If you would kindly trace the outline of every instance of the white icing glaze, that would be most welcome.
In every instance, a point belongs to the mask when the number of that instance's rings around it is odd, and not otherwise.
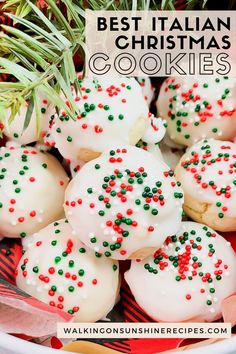
[[[100,77],[98,78],[86,78],[80,82],[81,88],[77,96],[73,90],[75,101],[79,111],[77,120],[75,121],[69,118],[62,112],[60,117],[56,116],[51,126],[50,135],[48,143],[58,148],[60,152],[66,159],[73,160],[81,159],[81,151],[86,150],[97,153],[100,153],[109,148],[128,144],[135,145],[152,123],[151,117],[148,113],[148,107],[142,95],[141,88],[135,79],[123,77],[121,78]],[[159,132],[156,132],[156,143],[160,138],[160,132],[163,137],[162,127]],[[90,156],[88,159],[95,158]]]
[[[48,100],[40,96],[41,110],[41,117],[40,121],[39,134],[37,134],[37,125],[36,112],[34,108],[30,120],[28,127],[24,131],[24,124],[27,111],[27,106],[21,106],[19,110],[11,124],[4,127],[4,134],[12,141],[14,141],[20,145],[27,144],[37,141],[41,141],[46,133],[47,127],[49,123],[50,117],[55,111],[51,105],[49,105]],[[10,116],[10,108],[6,112],[6,118],[8,119]]]
[[[166,132],[165,123],[162,119],[158,117],[158,118],[153,115],[150,115],[151,123],[151,124],[147,129],[143,135],[142,140],[150,144],[156,144],[156,143],[161,141],[164,137]]]
[[[117,294],[119,282],[119,277],[118,262],[108,259],[103,256],[95,255],[93,251],[84,246],[82,242],[74,234],[68,222],[64,218],[48,226],[26,240],[27,244],[26,251],[22,257],[18,265],[16,281],[18,287],[22,290],[40,300],[52,306],[57,307],[74,315],[74,321],[79,322],[94,322],[100,319],[108,313],[114,306]]]
[[[236,210],[235,206],[236,200],[236,144],[218,140],[210,139],[199,142],[188,149],[181,159],[179,164],[176,169],[176,174],[178,179],[181,183],[186,197],[185,203],[189,208],[196,209],[196,203],[207,204],[207,208],[206,212],[211,214],[206,223],[215,228],[220,227],[212,225],[213,221],[223,226],[219,230],[223,231],[225,227],[230,227],[230,222],[227,218],[233,218],[233,230],[236,230]],[[231,231],[228,228],[224,231]]]
[[[0,148],[0,194],[0,217],[1,221],[0,226],[0,234],[10,237],[17,237],[32,233],[37,231],[63,215],[63,201],[65,189],[68,183],[68,178],[65,172],[57,160],[52,156],[46,153],[43,153],[34,148],[29,147],[9,148]]]
[[[154,255],[147,258],[142,261],[132,261],[130,270],[125,273],[125,278],[129,285],[137,302],[149,316],[158,321],[169,322],[195,321],[200,322],[210,322],[221,318],[221,306],[222,300],[232,294],[236,291],[236,256],[231,246],[224,238],[217,234],[211,229],[201,224],[190,222],[183,222],[180,230],[177,235],[177,240],[172,240],[168,238],[165,244]],[[178,242],[180,236],[189,238],[182,243]],[[176,266],[173,266],[174,261],[173,257],[176,257]],[[176,277],[183,277],[177,281]]]
[[[104,153],[98,158],[85,164],[70,183],[65,193],[65,213],[74,230],[79,232],[81,240],[88,246],[97,249],[109,257],[116,259],[126,259],[134,253],[148,247],[159,247],[163,242],[166,235],[175,233],[179,228],[181,220],[183,194],[181,188],[177,186],[174,178],[167,165],[162,161],[155,158],[146,151],[130,146]]]
[[[157,102],[158,114],[168,121],[168,125],[167,132],[170,138],[175,142],[186,146],[190,146],[199,140],[206,138],[213,138],[219,140],[232,140],[236,134],[236,78],[217,78],[214,76],[206,78],[203,76],[196,77],[186,77],[170,78],[166,79],[161,88]]]

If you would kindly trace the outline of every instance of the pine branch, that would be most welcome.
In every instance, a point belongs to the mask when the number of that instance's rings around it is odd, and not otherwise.
[[[30,102],[26,115],[24,128],[29,124],[31,115],[30,110],[33,106],[37,111],[37,126],[40,127],[40,113],[38,109],[38,92],[44,92],[58,111],[64,109],[71,118],[75,119],[78,112],[70,90],[72,84],[77,93],[79,89],[73,57],[80,50],[82,55],[85,48],[84,38],[85,8],[95,10],[174,10],[178,0],[45,0],[0,0],[0,10],[4,2],[3,8],[14,22],[15,27],[2,26],[6,33],[0,33],[0,73],[8,73],[15,77],[17,82],[0,82],[0,107],[11,108],[10,122],[14,117],[22,103]],[[207,0],[187,0],[188,10],[198,7],[205,8]],[[61,94],[68,98],[70,109],[61,98]]]
[[[16,78],[20,86],[4,83],[0,83],[1,96],[0,101],[1,106],[11,109],[10,122],[14,117],[14,115],[18,112],[20,103],[29,102],[24,125],[24,129],[28,127],[32,113],[32,107],[37,108],[38,104],[37,91],[42,91],[49,97],[52,104],[59,109],[63,109],[74,120],[78,112],[69,86],[74,85],[76,90],[78,89],[77,78],[73,60],[73,56],[82,43],[84,27],[84,20],[82,17],[83,11],[73,11],[73,2],[68,0],[64,0],[71,15],[72,21],[76,24],[75,28],[71,26],[67,19],[55,4],[53,0],[46,1],[54,18],[51,22],[31,1],[26,1],[34,15],[35,21],[22,17],[11,14],[9,16],[19,25],[27,31],[7,26],[2,26],[4,30],[9,34],[0,33],[0,46],[5,53],[10,53],[10,57],[0,58],[0,65],[3,69],[0,72],[8,72]],[[70,103],[70,108],[61,100],[61,95],[64,95]],[[37,112],[37,125],[39,128],[40,115],[39,110]],[[62,89],[58,93],[58,87]]]

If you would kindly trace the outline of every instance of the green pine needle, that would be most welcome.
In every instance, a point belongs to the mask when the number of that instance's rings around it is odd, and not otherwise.
[[[79,85],[73,60],[74,54],[80,52],[82,56],[86,50],[84,34],[85,28],[85,2],[87,8],[94,10],[174,10],[178,0],[57,0],[46,0],[47,8],[41,9],[36,6],[36,0],[0,0],[0,4],[4,3],[3,8],[18,27],[2,26],[6,33],[0,33],[0,73],[10,73],[18,82],[0,82],[0,118],[3,122],[5,115],[1,113],[4,109],[10,108],[11,112],[8,124],[12,121],[22,105],[28,102],[28,108],[24,122],[24,130],[28,127],[34,109],[36,113],[37,133],[40,129],[41,115],[39,97],[39,92],[44,94],[55,107],[56,111],[64,110],[72,119],[76,119],[78,109],[72,96],[71,85],[79,92]],[[200,5],[204,9],[208,0],[187,0],[187,6],[193,8]],[[65,104],[62,95],[66,97],[69,105]]]
[[[23,131],[25,131],[29,125],[32,115],[34,108],[35,103],[34,90],[33,93],[29,101],[29,103],[26,113],[25,121],[24,122]]]

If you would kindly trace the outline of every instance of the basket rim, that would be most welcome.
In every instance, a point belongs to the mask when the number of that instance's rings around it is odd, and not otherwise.
[[[47,347],[18,338],[0,331],[0,348],[11,351],[17,348],[17,354],[59,354],[58,349],[54,349]],[[235,354],[236,342],[236,336],[229,339],[222,340],[222,341],[198,348],[186,350],[183,352],[186,354],[199,354],[199,352],[203,350],[205,354],[224,354],[223,350],[227,348],[226,354]],[[62,354],[71,354],[71,352],[63,351]],[[171,351],[172,354],[179,353],[179,351]]]

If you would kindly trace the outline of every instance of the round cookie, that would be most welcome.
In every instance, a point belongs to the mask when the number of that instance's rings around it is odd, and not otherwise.
[[[167,120],[168,125],[167,132],[170,138],[175,142],[186,146],[190,146],[200,140],[206,138],[213,138],[219,140],[233,140],[236,134],[236,78],[220,77],[220,78],[213,76],[206,78],[204,76],[192,77],[184,77],[170,78],[166,79],[162,85],[157,102],[158,114],[162,117]]]
[[[27,105],[22,105],[19,110],[11,124],[5,125],[4,129],[4,133],[10,140],[15,142],[19,144],[19,145],[28,144],[38,141],[43,141],[43,137],[45,136],[48,123],[53,112],[54,111],[52,107],[49,103],[47,99],[40,97],[41,111],[41,117],[40,121],[39,134],[37,134],[37,124],[36,111],[34,108],[31,117],[30,122],[27,128],[24,131],[24,124],[28,107]],[[9,108],[6,112],[6,119],[10,119],[10,111]]]
[[[119,275],[118,262],[108,259],[101,255],[89,249],[76,237],[67,220],[63,219],[49,225],[34,235],[26,239],[27,245],[26,250],[19,263],[17,270],[16,282],[18,287],[25,292],[47,304],[74,315],[74,321],[79,322],[94,322],[100,319],[108,313],[113,307],[116,300],[119,284]]]
[[[58,148],[63,157],[71,161],[76,160],[89,161],[97,157],[105,150],[114,146],[131,145],[135,145],[144,134],[149,130],[153,132],[151,139],[155,134],[155,142],[159,142],[160,136],[158,130],[153,130],[153,124],[157,123],[157,127],[163,124],[159,121],[153,123],[153,117],[148,114],[148,108],[140,87],[137,81],[133,78],[120,77],[112,78],[106,76],[99,78],[87,78],[79,80],[80,90],[77,94],[73,91],[75,101],[78,108],[78,115],[76,120],[71,119],[62,111],[59,117],[55,116],[54,120],[50,124],[50,139],[49,143]]]
[[[141,261],[140,260],[132,261],[130,270],[125,273],[125,278],[137,302],[147,314],[157,321],[168,322],[209,322],[217,320],[221,317],[221,306],[222,300],[236,292],[236,256],[229,242],[208,227],[194,222],[183,222],[181,228],[177,234],[171,237],[168,237],[164,245],[151,256]]]
[[[180,226],[182,210],[183,194],[181,189],[173,176],[173,171],[162,161],[154,158],[150,153],[132,146],[105,152],[98,158],[85,164],[70,183],[65,194],[65,213],[73,229],[78,232],[81,240],[89,247],[114,259],[124,260],[128,258],[143,258],[163,243],[167,235],[175,233]]]
[[[151,103],[154,97],[154,88],[151,83],[151,81],[149,77],[138,77],[136,78],[138,82],[141,87],[143,96],[148,106],[150,106]]]
[[[211,139],[201,141],[191,147],[182,157],[175,171],[177,180],[180,181],[185,194],[184,207],[185,212],[194,220],[205,224],[216,230],[225,232],[236,230],[236,144],[218,140]]]
[[[49,154],[41,152],[34,148],[30,147],[7,148],[3,147],[0,150],[0,234],[10,237],[23,237],[37,231],[63,215],[63,202],[65,190],[68,183],[68,178],[64,170],[56,159]]]

